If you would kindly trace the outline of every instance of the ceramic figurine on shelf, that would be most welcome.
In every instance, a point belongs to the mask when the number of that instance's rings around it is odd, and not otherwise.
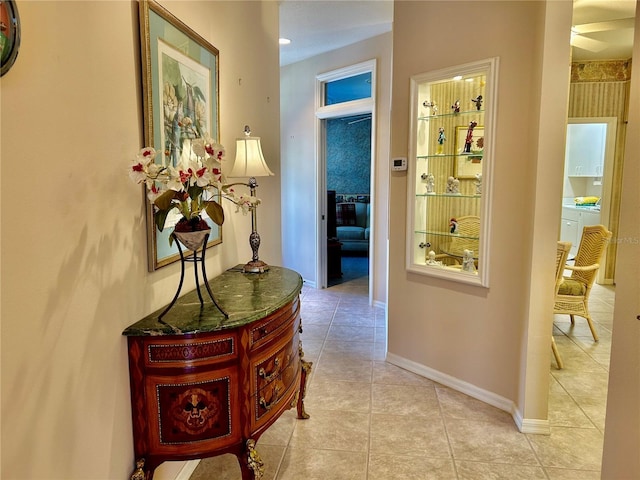
[[[459,180],[453,177],[453,176],[449,176],[447,181],[446,192],[448,194],[460,194],[459,189],[459,184],[460,184]]]
[[[465,144],[464,148],[463,153],[471,153],[471,148],[473,141],[473,133],[474,129],[477,125],[477,121],[471,121],[468,128],[467,133],[465,140]]]
[[[431,115],[436,116],[437,114],[438,108],[435,102],[427,100],[423,102],[423,106],[426,108],[430,108],[431,110]]]
[[[439,134],[438,134],[436,154],[438,155],[442,155],[443,153],[444,143],[446,140],[445,132],[443,127],[439,127]]]
[[[476,270],[474,257],[473,259],[473,251],[471,250],[465,249],[463,253],[463,257],[462,270],[468,272],[474,273]]]
[[[478,195],[482,193],[482,175],[483,174],[479,173],[475,175],[476,179],[476,180],[474,183],[474,184],[476,188],[476,194],[478,194]]]
[[[451,105],[452,112],[454,115],[460,113],[460,102],[461,101],[457,100]]]
[[[450,221],[449,226],[451,235],[452,234],[457,234],[458,232],[458,223],[456,218],[451,218]]]
[[[435,260],[436,256],[435,252],[432,250],[428,252],[428,259],[426,263],[427,265],[436,266],[442,266],[442,262]]]
[[[478,111],[481,110],[483,100],[483,96],[482,95],[478,95],[475,99],[471,99],[471,102],[475,104],[476,108]]]
[[[426,175],[426,186],[427,194],[435,194],[435,179],[433,174],[429,173],[427,174]]]

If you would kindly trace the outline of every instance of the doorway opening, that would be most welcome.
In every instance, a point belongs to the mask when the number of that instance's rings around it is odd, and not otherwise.
[[[595,9],[593,2],[575,2],[572,33],[572,70],[568,110],[567,144],[563,182],[562,213],[560,233],[561,240],[570,241],[574,247],[572,258],[581,240],[583,225],[602,224],[616,235],[618,227],[619,204],[626,131],[625,117],[628,107],[628,86],[623,78],[624,63],[631,58],[608,54],[620,46],[615,44],[627,35],[633,36],[634,13],[635,5],[631,2],[616,12],[608,12],[605,1]],[[553,334],[564,363],[564,368],[559,371],[552,357],[549,399],[549,417],[552,428],[557,425],[584,428],[593,428],[604,432],[615,297],[615,267],[616,247],[612,241],[601,261],[597,279],[589,297],[589,306],[600,340],[595,342],[584,318],[576,317],[574,325],[567,314],[554,316]],[[597,70],[610,72],[610,77],[577,75],[577,72]],[[591,453],[601,457],[602,451]],[[601,48],[590,49],[598,43]]]
[[[370,252],[374,251],[374,216],[373,202],[375,135],[375,60],[371,60],[317,76],[317,103],[316,116],[318,120],[318,167],[320,219],[318,246],[318,270],[319,286],[325,288],[356,279],[364,279],[371,300],[373,279]]]
[[[328,195],[327,226],[327,273],[328,287],[365,278],[369,273],[370,232],[371,168],[371,121],[372,115],[367,113],[334,118],[325,120],[326,183]]]

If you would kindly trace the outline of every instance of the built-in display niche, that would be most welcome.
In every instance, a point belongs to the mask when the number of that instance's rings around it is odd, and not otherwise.
[[[454,67],[411,76],[411,127],[409,148],[408,183],[407,249],[406,268],[410,272],[488,287],[489,281],[488,261],[490,234],[489,219],[491,192],[491,173],[495,117],[498,59],[494,58]]]

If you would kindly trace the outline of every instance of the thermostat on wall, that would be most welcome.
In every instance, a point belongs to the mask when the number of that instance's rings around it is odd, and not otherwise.
[[[406,171],[407,169],[407,158],[405,157],[399,157],[397,158],[393,158],[392,161],[392,170],[395,171]]]

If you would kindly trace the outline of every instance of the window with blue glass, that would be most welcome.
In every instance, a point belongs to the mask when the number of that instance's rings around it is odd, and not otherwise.
[[[324,104],[325,106],[357,100],[371,97],[371,72],[365,73],[324,83]]]

